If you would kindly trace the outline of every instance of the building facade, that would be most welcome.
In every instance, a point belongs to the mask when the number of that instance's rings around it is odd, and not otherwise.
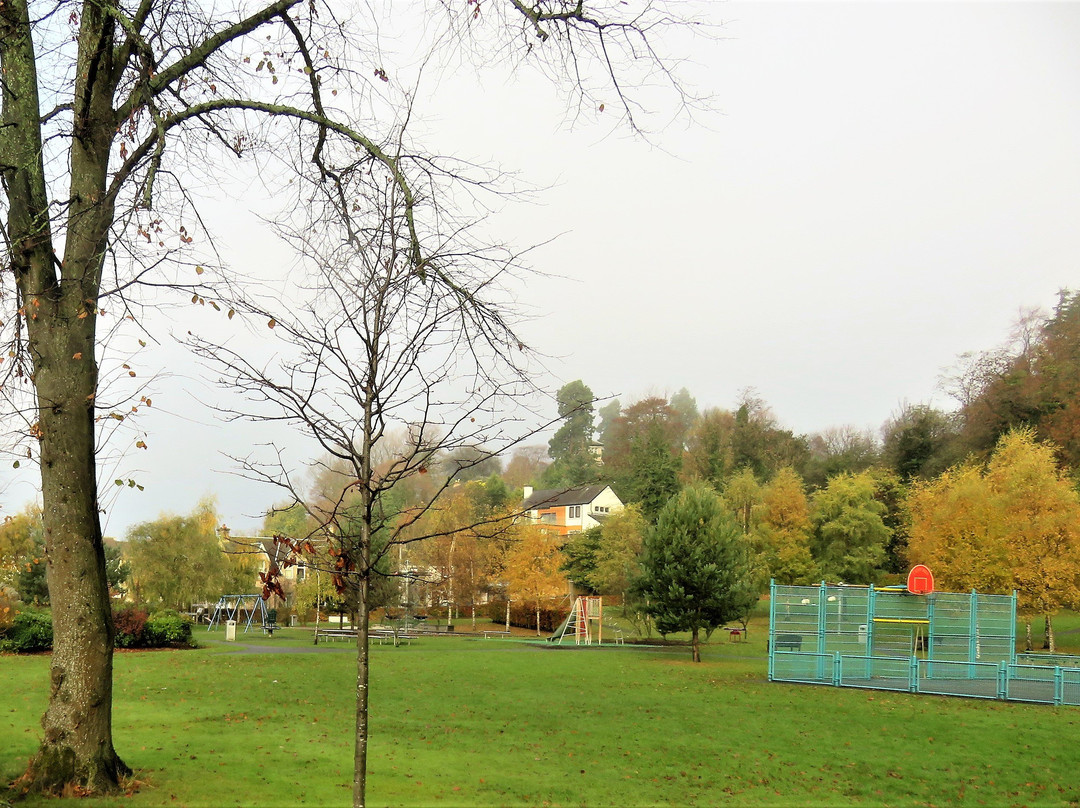
[[[531,486],[525,486],[521,510],[529,520],[560,536],[566,536],[599,526],[609,515],[622,509],[624,505],[609,485],[599,484],[568,489],[533,490]]]

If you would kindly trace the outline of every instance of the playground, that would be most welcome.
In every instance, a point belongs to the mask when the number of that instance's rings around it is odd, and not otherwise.
[[[771,585],[768,668],[770,681],[826,685],[1062,705],[1080,705],[1080,657],[1067,655],[1023,654],[1016,652],[1016,595],[934,592],[932,574],[917,567],[909,578],[909,586],[880,588],[842,585],[794,586]],[[922,584],[912,582],[918,571]]]

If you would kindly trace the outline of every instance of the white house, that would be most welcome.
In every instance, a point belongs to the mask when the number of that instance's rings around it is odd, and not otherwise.
[[[533,490],[532,486],[525,486],[523,502],[521,508],[529,520],[563,536],[584,531],[600,525],[610,514],[623,509],[624,505],[609,485],[600,484],[567,489]]]

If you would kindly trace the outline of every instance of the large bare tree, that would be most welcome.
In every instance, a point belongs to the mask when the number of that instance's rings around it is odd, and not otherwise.
[[[111,316],[140,317],[139,288],[186,286],[200,293],[194,273],[202,230],[188,188],[221,180],[228,160],[254,155],[264,178],[272,158],[306,166],[304,178],[336,189],[345,169],[363,166],[396,188],[401,207],[405,258],[423,274],[427,239],[442,226],[439,217],[419,203],[418,161],[396,146],[404,94],[395,92],[395,67],[379,33],[406,11],[374,0],[355,8],[314,0],[257,0],[209,4],[186,0],[1,0],[0,5],[0,175],[3,185],[3,297],[12,356],[6,384],[24,383],[32,402],[25,444],[40,467],[55,639],[42,743],[23,780],[27,787],[60,792],[69,784],[93,791],[113,790],[128,768],[114,750],[111,731],[113,633],[105,575],[95,454],[102,380],[110,369],[99,364]],[[567,78],[577,110],[607,107],[637,129],[645,112],[627,91],[658,78],[676,91],[676,104],[687,102],[653,45],[664,27],[686,21],[659,0],[496,0],[445,0],[408,11],[425,15],[412,29],[430,36],[429,43],[462,42],[483,61],[492,57],[543,60],[555,78]]]

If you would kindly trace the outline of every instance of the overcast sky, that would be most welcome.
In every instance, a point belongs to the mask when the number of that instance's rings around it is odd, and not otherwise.
[[[675,123],[646,143],[601,125],[568,126],[560,98],[534,75],[485,74],[482,82],[444,83],[418,106],[441,151],[497,163],[546,189],[535,203],[508,203],[492,223],[504,240],[523,246],[555,239],[529,257],[545,278],[532,280],[520,293],[536,316],[522,332],[548,359],[551,388],[580,377],[599,395],[618,395],[623,403],[688,387],[700,407],[731,407],[743,387],[754,387],[783,425],[801,434],[846,424],[877,429],[902,401],[952,405],[937,389],[938,375],[964,351],[990,349],[1003,342],[1022,307],[1053,306],[1058,289],[1080,285],[1080,3],[744,3],[715,3],[721,38],[693,46],[691,80],[714,97],[715,112],[701,116],[694,127]],[[275,437],[264,428],[220,425],[200,404],[218,395],[199,370],[173,361],[156,394],[165,406],[144,422],[150,449],[125,459],[124,476],[136,475],[146,491],[128,491],[107,506],[105,533],[121,537],[130,525],[167,511],[186,513],[202,495],[216,494],[223,517],[237,532],[254,528],[275,494],[234,477],[220,450],[242,453],[246,444]],[[235,227],[223,241],[229,263],[252,274],[279,259],[239,205]],[[2,506],[9,514],[35,495],[36,482],[29,476],[8,478]]]

